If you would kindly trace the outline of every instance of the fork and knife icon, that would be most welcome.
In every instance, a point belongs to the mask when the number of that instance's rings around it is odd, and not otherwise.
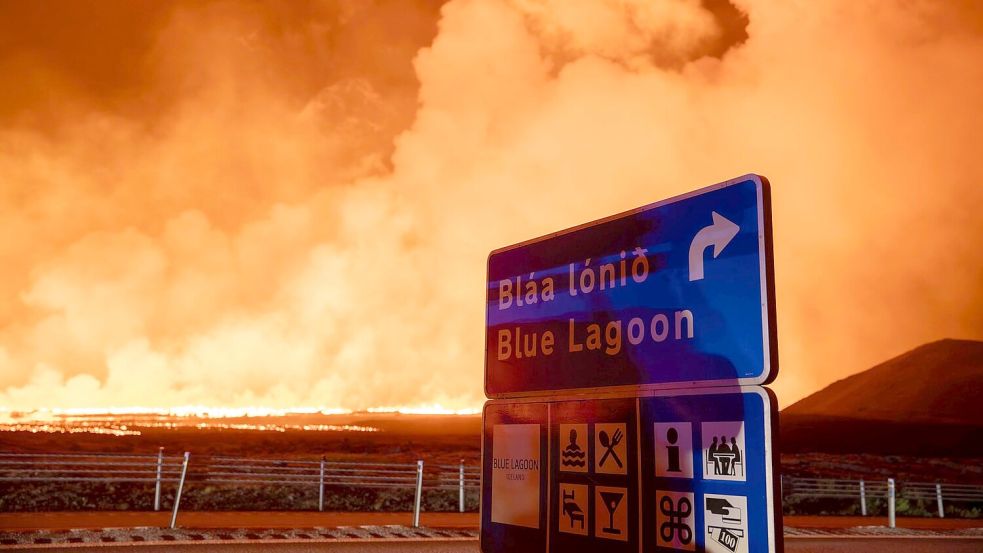
[[[603,467],[609,456],[612,457],[619,468],[623,468],[623,463],[614,450],[621,442],[624,437],[624,435],[620,428],[615,430],[614,434],[610,437],[606,431],[600,431],[598,435],[599,442],[606,449],[597,466]]]

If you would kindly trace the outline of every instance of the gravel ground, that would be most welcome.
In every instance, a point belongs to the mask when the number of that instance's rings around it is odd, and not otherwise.
[[[418,528],[396,525],[381,526],[355,526],[328,528],[321,527],[294,529],[203,529],[111,528],[99,530],[80,530],[5,532],[0,533],[0,548],[12,549],[45,546],[123,543],[203,543],[258,542],[331,542],[449,540],[477,540],[477,529]],[[785,536],[792,539],[827,538],[951,538],[956,537],[983,540],[983,528],[948,530],[893,529],[877,526],[834,529],[815,529],[785,528]]]

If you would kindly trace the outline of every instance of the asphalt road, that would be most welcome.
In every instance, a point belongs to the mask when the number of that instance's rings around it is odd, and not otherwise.
[[[128,551],[141,550],[151,553],[259,553],[270,551],[278,553],[377,553],[389,552],[404,553],[478,553],[478,543],[473,540],[463,541],[378,542],[338,543],[282,543],[214,544],[168,544],[128,545]],[[983,550],[983,539],[905,538],[829,538],[825,539],[797,538],[786,540],[786,552],[792,553],[978,553]],[[81,548],[49,548],[43,550],[47,552],[79,553]]]

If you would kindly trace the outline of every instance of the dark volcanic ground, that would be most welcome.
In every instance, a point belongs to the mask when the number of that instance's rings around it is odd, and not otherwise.
[[[457,464],[463,459],[468,466],[480,464],[480,416],[383,415],[328,415],[306,416],[302,423],[323,424],[355,424],[379,428],[378,432],[313,431],[290,430],[283,432],[270,431],[175,429],[142,429],[142,436],[13,432],[0,432],[0,452],[86,452],[153,453],[162,445],[171,456],[189,450],[193,459],[214,455],[262,458],[320,459],[321,454],[332,460],[407,462],[423,459],[428,464]],[[878,479],[890,477],[905,480],[983,483],[983,455],[952,455],[951,449],[940,450],[937,456],[924,448],[905,451],[906,445],[945,438],[945,433],[938,428],[906,433],[899,427],[896,435],[870,434],[857,427],[838,436],[826,426],[802,424],[782,415],[781,426],[782,473],[792,476]],[[964,435],[966,441],[976,447],[982,434]],[[254,424],[274,419],[249,419]],[[977,452],[972,447],[966,453]]]

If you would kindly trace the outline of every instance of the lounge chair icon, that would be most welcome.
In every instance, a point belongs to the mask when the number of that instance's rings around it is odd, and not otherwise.
[[[585,516],[583,511],[580,507],[574,500],[576,495],[574,490],[569,492],[564,491],[563,494],[562,515],[567,515],[570,519],[569,527],[574,528],[574,522],[579,522],[581,530],[585,528]]]

